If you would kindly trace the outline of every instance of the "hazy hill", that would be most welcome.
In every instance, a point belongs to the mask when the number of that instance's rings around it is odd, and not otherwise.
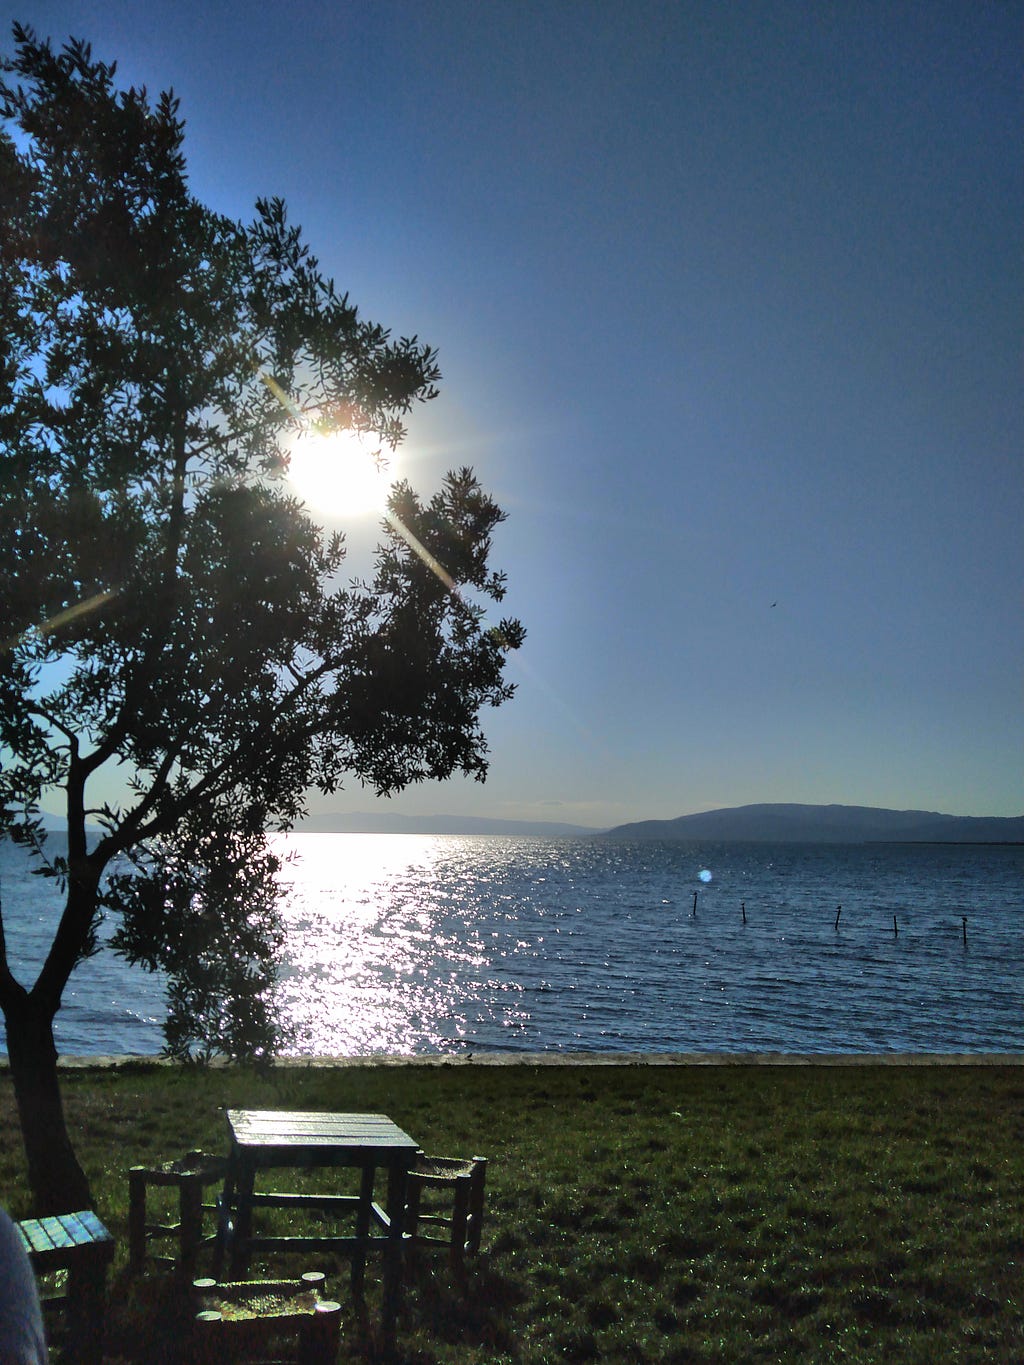
[[[378,812],[311,815],[295,826],[298,832],[470,835],[517,835],[529,837],[588,837],[651,840],[687,840],[820,843],[895,842],[963,842],[1024,843],[1024,817],[962,817],[922,811],[901,811],[859,806],[768,803],[696,813],[669,820],[651,820],[621,825],[607,831],[560,822],[527,822],[468,816],[415,816]],[[45,825],[54,831],[66,828],[63,819],[46,814]]]
[[[902,811],[858,806],[767,803],[703,812],[668,820],[651,820],[618,826],[600,836],[609,838],[778,842],[1024,842],[1024,817],[962,817],[922,811]]]
[[[313,814],[296,825],[296,832],[332,832],[459,835],[481,834],[492,835],[515,835],[539,837],[591,836],[596,832],[594,828],[554,822],[529,822],[466,816],[411,816],[394,813]]]

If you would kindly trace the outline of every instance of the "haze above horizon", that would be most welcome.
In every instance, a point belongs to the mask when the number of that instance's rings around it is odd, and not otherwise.
[[[489,782],[415,787],[388,805],[408,816],[462,810],[493,819],[603,826],[757,802],[834,803],[1000,817],[1024,811],[1022,353],[1020,5],[973,1],[912,7],[680,4],[368,3],[276,6],[252,22],[234,2],[3,1],[2,51],[16,18],[59,44],[74,34],[119,66],[120,79],[180,95],[193,191],[214,209],[248,220],[257,196],[281,194],[324,266],[368,318],[440,348],[442,397],[413,417],[399,470],[426,493],[449,467],[470,463],[510,516],[495,538],[494,563],[509,572],[508,613],[522,618],[529,638],[509,666],[519,695],[483,721],[492,747]],[[372,796],[357,785],[311,811],[373,809]],[[350,531],[353,574],[367,553],[372,522],[340,520]]]

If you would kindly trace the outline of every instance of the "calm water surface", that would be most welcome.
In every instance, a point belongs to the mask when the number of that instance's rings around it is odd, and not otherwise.
[[[831,846],[649,843],[485,837],[298,834],[277,841],[289,860],[281,881],[288,950],[279,985],[300,1054],[438,1053],[501,1050],[876,1052],[1020,1052],[1024,1047],[1024,851],[1020,847],[891,845]],[[161,983],[103,953],[75,973],[60,1019],[60,1046],[69,1053],[160,1051]],[[36,878],[26,878],[17,849],[0,855],[3,903],[12,958],[25,975],[40,958],[53,923]]]

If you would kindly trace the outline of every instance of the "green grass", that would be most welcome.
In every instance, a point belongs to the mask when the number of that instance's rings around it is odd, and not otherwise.
[[[111,1358],[156,1364],[174,1360],[176,1297],[169,1279],[152,1274],[136,1282],[126,1272],[127,1167],[199,1147],[225,1149],[224,1107],[248,1106],[385,1111],[432,1153],[490,1157],[483,1254],[472,1266],[465,1295],[449,1285],[442,1259],[425,1264],[408,1292],[399,1327],[399,1359],[409,1362],[772,1362],[1021,1362],[1024,1352],[1024,1069],[978,1067],[521,1067],[288,1068],[262,1075],[236,1070],[185,1071],[145,1066],[65,1073],[66,1110],[100,1213],[121,1243],[112,1283]],[[30,1211],[9,1080],[1,1088],[0,1197],[15,1216]],[[346,1309],[343,1360],[374,1357],[373,1298],[363,1321],[349,1300],[346,1269],[306,1257],[302,1268],[323,1268]]]

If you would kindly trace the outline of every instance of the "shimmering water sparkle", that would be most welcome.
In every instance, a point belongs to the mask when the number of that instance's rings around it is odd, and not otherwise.
[[[1024,1048],[1024,849],[998,846],[803,846],[656,844],[510,838],[297,834],[278,841],[290,859],[281,877],[287,948],[280,979],[281,1000],[295,1029],[297,1054],[458,1053],[470,1051],[1019,1052]],[[103,952],[76,970],[58,1020],[59,1047],[67,1053],[159,1052],[163,984]],[[59,908],[46,884],[25,875],[22,852],[0,846],[3,905],[13,965],[24,981],[42,961]]]

